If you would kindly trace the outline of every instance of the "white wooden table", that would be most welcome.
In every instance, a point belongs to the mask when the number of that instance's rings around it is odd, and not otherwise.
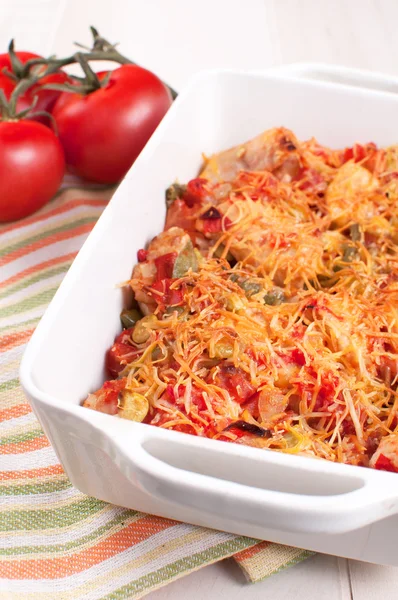
[[[288,62],[307,61],[334,63],[398,74],[398,0],[392,0],[74,0],[0,0],[0,50],[5,49],[9,39],[15,36],[17,47],[45,54],[68,54],[72,49],[72,40],[89,43],[88,25],[93,24],[111,41],[119,41],[122,52],[137,62],[151,69],[178,90],[193,72],[210,67],[234,67],[246,69],[259,69]],[[398,569],[318,555],[261,583],[250,585],[246,583],[238,566],[231,559],[200,570],[147,596],[153,600],[208,600],[214,598],[258,600],[265,598],[280,600],[303,598],[307,600],[395,600],[398,596]]]

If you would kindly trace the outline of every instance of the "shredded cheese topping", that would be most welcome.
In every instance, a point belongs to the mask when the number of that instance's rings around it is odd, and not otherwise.
[[[398,274],[397,255],[398,233],[398,152],[396,148],[378,149],[374,144],[333,151],[312,140],[300,143],[290,131],[279,128],[266,133],[267,147],[252,149],[250,143],[209,158],[204,176],[180,188],[168,211],[167,230],[149,245],[147,258],[135,267],[130,284],[144,313],[152,315],[141,344],[133,340],[134,329],[142,326],[142,321],[126,332],[123,343],[134,348],[132,361],[119,354],[119,376],[125,388],[147,397],[150,408],[145,422],[164,428],[296,454],[304,454],[345,463],[368,466],[382,439],[398,430]],[[87,405],[98,410],[111,401],[102,387]],[[241,168],[249,158],[261,168]]]

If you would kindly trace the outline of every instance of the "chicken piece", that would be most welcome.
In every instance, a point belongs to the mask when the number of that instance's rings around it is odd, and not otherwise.
[[[338,170],[336,175],[328,186],[325,197],[327,206],[332,220],[338,227],[342,227],[351,221],[360,222],[371,218],[377,214],[375,205],[371,200],[370,195],[379,185],[378,180],[365,168],[351,161],[349,161]]]
[[[258,406],[262,424],[267,424],[272,421],[272,418],[285,412],[288,405],[288,400],[283,392],[275,389],[273,386],[264,386],[259,393]]]
[[[156,280],[158,276],[158,269],[155,261],[160,257],[169,255],[171,260],[168,262],[172,263],[172,259],[174,258],[191,243],[190,236],[182,229],[178,227],[172,227],[154,238],[150,243],[147,250],[146,260],[139,263],[134,267],[130,284],[140,308],[144,315],[154,312],[157,304],[153,297],[147,294],[147,290]]]
[[[378,447],[378,448],[371,458],[369,466],[378,470],[381,470],[394,472],[398,472],[398,434],[394,433],[382,438]]]
[[[397,174],[398,170],[398,145],[394,145],[389,147],[385,151],[385,171],[390,174]]]
[[[117,415],[121,418],[138,422],[142,422],[148,414],[149,408],[149,403],[146,397],[126,387],[126,378],[116,380],[106,381],[101,388],[94,393],[88,395],[87,399],[83,402],[83,406],[87,408],[111,415]]]
[[[274,128],[267,131],[249,141],[209,157],[200,176],[211,181],[232,181],[240,171],[271,171],[282,181],[289,182],[297,176],[300,170],[300,156],[297,150],[298,144],[297,140],[291,131],[284,128]]]
[[[107,414],[114,415],[118,414],[119,394],[125,389],[126,383],[126,378],[116,380],[106,381],[100,389],[94,393],[90,394],[83,403],[84,407]]]
[[[230,219],[233,225],[225,234],[228,250],[235,259],[253,267],[261,269],[262,274],[268,275],[277,286],[293,288],[288,291],[293,293],[304,284],[303,276],[310,276],[314,270],[318,273],[322,273],[324,269],[322,262],[323,247],[321,236],[313,236],[313,224],[300,221],[298,217],[268,203],[253,202],[249,200],[235,200],[233,203],[229,201],[219,205],[220,212]]]

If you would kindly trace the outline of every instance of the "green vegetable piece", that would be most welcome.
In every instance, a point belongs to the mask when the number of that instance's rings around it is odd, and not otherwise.
[[[360,227],[358,223],[355,223],[350,226],[350,236],[352,241],[356,242],[361,240],[361,232]]]
[[[355,246],[345,245],[343,247],[343,254],[342,261],[348,263],[346,262],[351,262],[356,258],[358,254],[357,249]]]
[[[219,244],[213,254],[213,256],[217,258],[221,258],[225,250],[225,246],[223,244]],[[234,261],[235,260],[233,255],[232,255],[230,251],[228,251],[225,257],[226,261],[230,263]]]
[[[262,290],[262,285],[259,283],[249,278],[240,277],[236,274],[231,274],[230,280],[238,284],[238,285],[245,293],[248,298],[258,293]]]
[[[269,305],[274,306],[280,305],[286,301],[286,298],[284,294],[282,289],[278,288],[274,288],[265,294],[264,299],[265,304]]]
[[[333,272],[336,273],[340,272],[344,267],[340,266],[342,265],[336,264],[334,265],[333,266]]]
[[[123,328],[128,329],[134,326],[136,322],[140,320],[143,316],[139,310],[135,309],[124,309],[121,313],[120,317],[122,324]]]
[[[179,315],[183,313],[185,309],[181,306],[168,306],[165,311],[167,314],[171,314],[175,312]]]
[[[333,286],[333,278],[321,274],[317,276],[317,277],[319,285],[321,288],[329,288]],[[316,282],[310,282],[315,286]]]
[[[248,279],[237,284],[244,290],[244,291],[247,297],[250,297],[260,292],[262,288],[262,286],[258,283],[252,280]]]
[[[138,344],[145,343],[150,337],[152,330],[156,328],[158,321],[157,317],[152,314],[144,317],[138,321],[132,333],[132,338],[134,342]]]
[[[198,272],[198,262],[196,254],[193,245],[190,240],[186,245],[184,249],[179,253],[175,261],[172,274],[173,278],[180,278],[186,275],[190,269],[194,272]]]
[[[173,202],[178,198],[182,198],[186,190],[186,185],[181,185],[177,183],[174,183],[167,188],[165,193],[166,203],[167,207],[170,207]]]
[[[151,356],[153,361],[162,360],[160,359],[164,358],[164,355],[161,348],[160,347],[156,345],[152,352]]]

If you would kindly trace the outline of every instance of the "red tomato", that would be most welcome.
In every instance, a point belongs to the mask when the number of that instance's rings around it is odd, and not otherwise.
[[[256,388],[252,385],[248,379],[250,377],[241,369],[231,364],[223,364],[216,376],[216,384],[228,391],[232,399],[241,404],[245,403],[256,392]]]
[[[251,415],[256,419],[258,419],[260,413],[259,412],[259,396],[261,395],[257,392],[251,396],[247,401],[242,404],[242,409],[247,410],[248,410]]]
[[[65,151],[67,163],[71,171],[86,179],[102,183],[115,183],[121,180],[139,154],[171,104],[171,97],[168,89],[153,73],[135,65],[125,65],[112,71],[108,83],[102,88],[85,95],[77,93],[65,93],[60,96],[53,111],[58,127],[60,139]],[[102,81],[108,72],[100,72],[97,77]]]
[[[106,366],[108,370],[113,377],[117,377],[119,374],[125,367],[128,363],[132,362],[137,355],[137,351],[131,345],[115,342],[111,348],[108,351],[106,355]]]
[[[51,112],[61,92],[55,90],[43,89],[44,86],[50,84],[62,84],[71,80],[63,70],[45,77],[26,91],[23,95],[19,96],[17,103],[17,112],[22,111],[32,106],[35,98],[37,96],[34,112],[42,111]],[[4,92],[7,99],[10,99],[11,94],[18,82],[10,78],[4,71],[7,70],[12,72],[12,66],[8,52],[7,54],[0,54],[0,87]],[[28,52],[15,52],[24,65],[28,60],[36,58],[43,58],[38,55]],[[44,116],[38,116],[33,119],[48,125],[50,124],[50,120]],[[37,66],[36,69],[45,69],[45,66]]]
[[[39,123],[24,121],[0,121],[0,222],[6,222],[16,220],[26,216],[37,210],[50,200],[57,191],[61,183],[65,169],[65,161],[62,147],[58,139],[52,131]]]
[[[209,182],[207,179],[199,177],[191,180],[188,182],[186,191],[184,194],[184,200],[188,207],[192,207],[199,202],[200,203],[208,194],[206,187],[209,186]]]
[[[152,294],[155,301],[159,304],[163,304],[166,306],[173,306],[181,304],[183,300],[184,296],[182,289],[171,289],[170,285],[171,286],[175,279],[166,278],[152,284],[151,287],[156,293]]]
[[[381,453],[377,460],[374,468],[378,470],[380,470],[392,472],[398,472],[397,468],[389,458],[382,454]]]
[[[342,153],[342,163],[352,160],[357,163],[361,162],[363,166],[370,170],[372,172],[380,172],[385,170],[385,159],[386,155],[385,150],[379,148],[372,142],[363,145],[355,143],[353,147],[345,149]]]
[[[173,269],[175,261],[177,257],[177,253],[173,252],[155,258],[155,264],[157,271],[157,281],[160,281],[164,279],[169,279],[173,277]]]
[[[144,262],[147,260],[148,252],[146,249],[139,249],[137,252],[137,258],[138,262]]]
[[[217,218],[219,219],[209,219],[203,220],[203,229],[204,233],[218,233],[222,231],[222,218]]]
[[[179,385],[177,389],[177,398],[175,392],[175,387],[172,385],[168,385],[165,391],[165,395],[170,402],[176,402],[180,405],[184,406],[184,396],[186,388],[184,385]],[[203,390],[199,388],[194,384],[191,389],[190,400],[191,398],[191,403],[197,407],[198,411],[203,411],[207,410],[207,406],[205,401],[203,397]]]
[[[302,180],[299,186],[299,189],[308,191],[314,194],[319,193],[323,193],[327,188],[327,183],[321,173],[312,168],[303,168],[299,174],[299,178]]]
[[[291,363],[295,364],[299,366],[304,366],[305,364],[305,357],[302,351],[298,348],[294,348],[294,349],[282,355],[287,364],[291,364]]]

